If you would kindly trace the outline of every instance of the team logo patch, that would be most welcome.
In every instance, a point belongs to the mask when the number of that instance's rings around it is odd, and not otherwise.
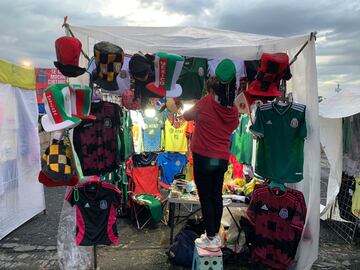
[[[101,200],[100,203],[100,209],[104,210],[107,209],[108,205],[107,206],[107,201],[105,200]]]
[[[204,71],[203,67],[199,67],[198,71],[198,75],[201,77],[204,76]]]
[[[112,120],[109,118],[105,118],[104,121],[104,126],[107,128],[111,128],[112,126]]]
[[[283,219],[287,219],[288,217],[288,210],[286,208],[282,208],[279,213],[279,216]]]
[[[265,204],[260,208],[263,210],[268,211],[268,208],[266,204]]]
[[[176,166],[180,166],[180,161],[178,159],[175,163]]]
[[[290,126],[293,128],[297,128],[298,126],[298,120],[295,118],[293,118],[290,123]]]

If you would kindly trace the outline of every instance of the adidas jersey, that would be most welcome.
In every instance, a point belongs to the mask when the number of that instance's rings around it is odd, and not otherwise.
[[[165,122],[165,151],[169,152],[173,152],[186,153],[188,150],[187,131],[186,133],[187,129],[188,122],[184,120],[178,120],[180,121],[173,119],[176,117],[169,117]]]
[[[79,196],[78,200],[75,200],[74,191],[75,188],[72,188],[65,198],[72,206],[76,206],[76,244],[81,246],[104,245],[117,244],[119,240],[116,223],[115,208],[121,203],[121,194],[119,189],[113,185],[108,183],[90,180],[89,181],[78,185]]]
[[[286,269],[293,262],[305,223],[306,211],[306,206],[303,194],[299,191],[291,189],[286,189],[286,191],[281,193],[277,190],[269,187],[268,184],[263,184],[254,190],[247,212],[248,218],[254,229],[255,233],[252,254],[253,258],[261,262],[261,263],[274,269]]]
[[[304,147],[304,140],[307,134],[305,115],[306,106],[298,103],[290,103],[286,106],[282,106],[275,103],[268,103],[257,107],[254,124],[249,128],[258,138],[258,142],[256,156],[255,173],[265,178],[284,183],[293,183],[301,181],[303,177]]]

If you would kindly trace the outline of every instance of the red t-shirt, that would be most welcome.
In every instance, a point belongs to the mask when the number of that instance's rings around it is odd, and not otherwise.
[[[184,117],[186,121],[194,120],[196,126],[191,143],[191,150],[198,154],[207,157],[228,160],[230,155],[230,138],[232,133],[237,127],[239,123],[238,115],[238,111],[236,107],[228,108],[221,105],[215,101],[215,96],[210,94],[201,99],[189,110],[184,113]]]

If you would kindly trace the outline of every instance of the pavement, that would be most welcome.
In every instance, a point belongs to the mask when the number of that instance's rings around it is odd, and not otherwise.
[[[45,188],[46,212],[39,214],[11,233],[0,241],[0,269],[44,269],[59,269],[57,249],[57,232],[66,189],[62,187],[56,188]],[[118,219],[118,229],[121,240],[120,244],[116,246],[98,246],[97,251],[97,263],[98,269],[124,269],[128,270],[135,269],[146,269],[153,270],[164,269],[175,270],[188,269],[172,265],[168,262],[166,253],[169,243],[170,229],[161,223],[156,226],[147,227],[142,230],[137,230],[128,217]],[[327,222],[321,221],[320,236],[319,256],[312,269],[321,270],[330,270],[343,269],[360,270],[360,245],[349,245],[332,231]],[[238,269],[242,270],[261,269],[253,265],[249,266],[239,264],[223,267],[227,270]],[[322,191],[321,196],[322,200],[326,199],[325,184],[322,183]],[[82,269],[81,264],[65,270],[75,270]],[[322,179],[326,179],[328,171],[324,170],[322,174]]]

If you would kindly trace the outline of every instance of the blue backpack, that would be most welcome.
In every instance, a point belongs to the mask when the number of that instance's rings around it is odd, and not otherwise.
[[[168,254],[169,260],[172,264],[187,267],[191,267],[192,265],[193,256],[193,252],[195,245],[194,240],[199,237],[196,233],[190,230],[183,229],[175,236],[175,240],[173,244],[169,247],[167,254]]]

